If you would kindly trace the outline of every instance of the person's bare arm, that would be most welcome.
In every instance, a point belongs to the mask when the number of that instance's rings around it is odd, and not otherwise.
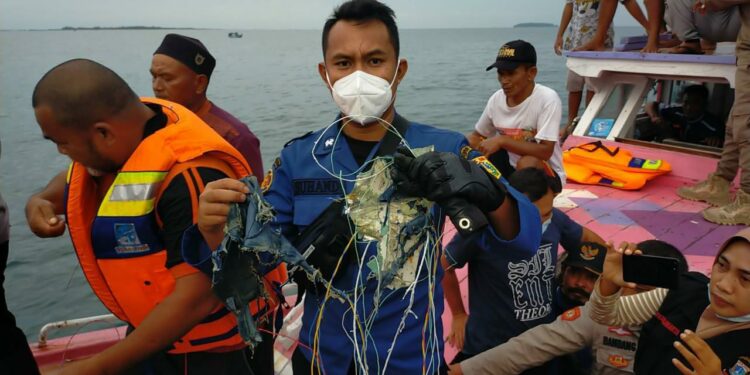
[[[479,133],[475,130],[473,130],[473,131],[467,134],[466,138],[470,146],[475,149],[478,149],[479,145],[485,138],[484,136]]]
[[[441,284],[444,291],[444,295],[450,309],[452,315],[451,328],[447,338],[449,343],[453,345],[458,351],[462,350],[465,336],[465,328],[468,317],[461,296],[459,282],[455,270],[444,254],[441,258],[441,262],[444,269],[444,276]]]
[[[593,242],[595,243],[606,244],[606,241],[602,238],[596,233],[585,227],[583,227],[581,242]]]
[[[659,35],[664,17],[664,0],[644,0],[644,4],[647,12],[648,23],[646,28],[648,37],[646,46],[640,51],[646,53],[654,53],[658,52],[659,44]]]
[[[631,15],[644,29],[648,30],[648,22],[646,17],[642,11],[636,0],[625,0],[623,3],[626,9]]]
[[[67,170],[64,170],[53,177],[43,190],[30,196],[26,204],[25,211],[28,224],[32,232],[36,235],[43,238],[60,236],[64,233],[65,229],[64,221],[58,215],[64,214],[64,200]]]
[[[246,185],[240,181],[229,178],[218,180],[207,184],[200,196],[198,214],[198,228],[200,232],[210,249],[217,249],[224,237],[224,229],[229,211],[230,204],[244,202],[246,195],[250,192]]]
[[[645,111],[646,113],[649,117],[652,123],[656,124],[661,122],[663,120],[662,119],[659,113],[659,107],[660,103],[658,101],[654,101],[649,103],[645,106]]]
[[[113,374],[118,373],[160,351],[167,347],[181,337],[218,307],[221,303],[211,290],[211,283],[207,276],[201,273],[197,272],[176,279],[174,291],[153,309],[138,327],[121,341],[97,355],[83,361],[77,361],[63,367],[63,374]]]
[[[566,3],[563,10],[559,27],[554,46],[554,50],[557,55],[561,55],[562,51],[563,37],[566,30],[572,18],[573,10],[573,3]]]
[[[498,135],[481,142],[478,150],[486,155],[490,155],[502,149],[524,156],[528,155],[533,156],[541,160],[549,160],[553,153],[556,142],[552,141],[542,140],[538,142],[530,142],[523,140],[516,140],[508,136]]]
[[[563,319],[562,314],[553,322],[536,326],[512,338],[505,343],[483,352],[452,367],[468,374],[482,374],[503,375],[518,374],[526,370],[543,364],[559,356],[572,353],[591,345],[593,342],[596,330],[595,324],[588,315],[588,306],[584,305],[568,311],[575,314],[573,319]]]

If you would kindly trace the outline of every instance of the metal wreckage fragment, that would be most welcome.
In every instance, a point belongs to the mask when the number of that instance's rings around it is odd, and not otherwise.
[[[377,241],[377,255],[366,263],[371,272],[370,278],[380,278],[380,284],[390,289],[397,289],[407,287],[415,281],[418,270],[421,250],[425,244],[435,244],[436,235],[432,226],[430,211],[433,203],[423,198],[407,197],[397,195],[394,188],[390,168],[392,157],[381,157],[374,160],[371,168],[367,171],[359,174],[353,190],[346,198],[350,217],[356,228],[356,232],[364,241]],[[431,147],[412,150],[416,156],[431,151]]]

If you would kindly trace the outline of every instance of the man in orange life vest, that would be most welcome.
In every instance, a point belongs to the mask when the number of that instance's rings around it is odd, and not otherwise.
[[[213,294],[209,278],[183,261],[180,251],[181,233],[195,222],[199,194],[207,182],[226,177],[239,177],[252,173],[243,156],[194,114],[178,104],[158,99],[139,99],[126,83],[111,70],[91,60],[75,59],[60,64],[44,75],[35,88],[32,101],[37,121],[45,138],[55,143],[59,152],[72,158],[64,200],[55,204],[64,205],[71,238],[82,269],[96,295],[111,312],[131,326],[131,333],[117,344],[90,358],[64,366],[63,374],[94,374],[117,373],[132,367],[136,372],[210,374],[252,373],[247,364],[245,346],[237,331],[236,320]],[[265,275],[269,282],[281,282],[285,276],[279,268]]]

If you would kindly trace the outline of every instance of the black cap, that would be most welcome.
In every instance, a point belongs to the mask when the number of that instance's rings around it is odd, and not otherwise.
[[[164,38],[161,44],[154,53],[166,55],[179,61],[198,74],[203,74],[210,77],[215,66],[216,62],[215,58],[210,54],[205,46],[197,39],[177,34],[167,34]]]
[[[488,71],[493,68],[498,68],[498,70],[513,70],[521,64],[527,64],[536,65],[537,60],[535,48],[528,42],[521,40],[516,40],[504,44],[499,50],[495,62],[486,69]]]
[[[597,274],[602,274],[604,262],[608,248],[601,244],[592,242],[582,242],[578,248],[568,251],[567,256],[563,262],[563,265],[583,268]]]

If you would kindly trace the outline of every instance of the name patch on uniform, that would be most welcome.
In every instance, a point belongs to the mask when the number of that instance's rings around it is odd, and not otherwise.
[[[294,196],[303,195],[339,195],[343,194],[341,181],[333,179],[306,179],[302,180],[294,180],[293,182]]]
[[[618,355],[614,354],[609,356],[608,361],[611,365],[617,368],[624,368],[628,366],[630,362],[630,361],[626,359],[621,355]]]
[[[151,248],[146,244],[141,243],[134,225],[133,223],[114,223],[114,231],[117,244],[114,248],[117,254],[131,254],[135,253],[148,252]]]
[[[602,344],[609,347],[635,352],[637,348],[637,344],[635,342],[627,341],[616,338],[604,336]]]
[[[581,315],[581,312],[580,307],[576,307],[566,311],[561,315],[561,319],[565,321],[574,321],[578,319]]]

